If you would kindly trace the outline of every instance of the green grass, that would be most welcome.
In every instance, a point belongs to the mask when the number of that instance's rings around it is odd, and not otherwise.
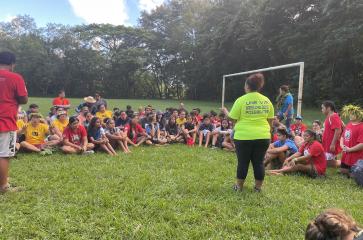
[[[236,159],[235,154],[217,150],[190,148],[183,145],[172,145],[165,147],[144,147],[132,149],[133,153],[127,156],[120,153],[116,158],[100,153],[90,156],[67,156],[60,154],[43,157],[33,154],[20,154],[11,163],[11,181],[16,184],[25,188],[23,192],[0,195],[0,239],[303,239],[305,229],[308,222],[326,208],[336,207],[348,210],[358,222],[363,223],[363,217],[361,213],[363,190],[357,187],[352,181],[338,175],[335,170],[329,169],[327,178],[314,180],[301,176],[266,176],[264,191],[260,194],[253,192],[253,174],[250,168],[246,189],[238,194],[231,190],[235,175]],[[210,103],[186,102],[207,109],[217,105]],[[171,104],[156,101],[151,104],[158,106],[167,106]],[[39,105],[46,107],[45,100],[40,100]],[[143,103],[134,101],[136,106]]]

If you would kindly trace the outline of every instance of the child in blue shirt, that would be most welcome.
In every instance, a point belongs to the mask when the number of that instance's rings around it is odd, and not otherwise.
[[[289,138],[289,134],[286,129],[287,128],[280,128],[277,130],[277,134],[278,140],[271,144],[269,148],[266,153],[264,163],[266,169],[272,169],[275,162],[276,159],[277,161],[277,167],[281,167],[285,160],[285,159],[298,151],[298,149],[294,141],[290,139]]]

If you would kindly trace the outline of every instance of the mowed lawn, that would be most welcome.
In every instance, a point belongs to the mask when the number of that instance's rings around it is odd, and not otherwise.
[[[11,163],[11,182],[24,188],[23,192],[0,195],[0,239],[303,239],[305,229],[308,222],[324,209],[334,207],[346,209],[358,222],[363,223],[362,207],[363,203],[363,189],[357,187],[354,182],[337,174],[336,170],[330,169],[326,178],[312,180],[303,176],[266,176],[265,185],[262,193],[253,192],[253,175],[251,169],[247,181],[246,189],[242,192],[233,192],[231,188],[234,182],[236,158],[233,153],[196,147],[190,148],[183,145],[172,145],[164,147],[142,147],[132,150],[133,154],[110,157],[102,153],[89,156],[67,156],[57,153],[51,156],[41,156],[34,154],[20,154]],[[178,105],[178,101],[130,100],[111,100],[110,107],[118,106],[124,108],[128,103],[135,107],[151,103],[157,109]],[[219,108],[218,103],[197,102],[185,101],[186,108],[199,107],[204,111]],[[39,104],[44,110],[50,107],[50,99],[31,98],[30,102]],[[322,118],[317,110],[309,110],[304,114],[307,122],[316,118]]]

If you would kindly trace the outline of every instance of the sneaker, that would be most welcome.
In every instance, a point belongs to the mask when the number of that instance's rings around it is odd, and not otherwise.
[[[48,149],[45,149],[41,151],[40,154],[41,155],[43,156],[48,155],[52,155],[52,151]]]
[[[211,149],[217,149],[217,148],[214,144],[213,146],[212,144]]]
[[[94,154],[94,151],[93,150],[89,150],[84,152],[83,151],[82,155],[87,155]]]

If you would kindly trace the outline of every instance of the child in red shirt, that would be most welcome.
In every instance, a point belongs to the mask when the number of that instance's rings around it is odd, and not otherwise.
[[[314,177],[325,175],[327,163],[324,152],[323,146],[316,140],[316,133],[310,130],[306,130],[303,135],[304,140],[304,144],[300,147],[299,151],[294,154],[290,157],[285,160],[283,168],[278,170],[272,170],[268,171],[269,174],[274,175],[280,175],[286,173],[300,172],[308,174],[311,177],[316,178]]]
[[[348,105],[343,108],[343,117],[349,117],[350,121],[348,125],[346,126],[344,131],[342,135],[341,142],[343,147],[343,151],[340,170],[342,174],[350,174],[351,167],[360,159],[363,159],[363,111],[359,106]]]
[[[303,119],[302,116],[297,115],[295,118],[295,124],[292,124],[290,128],[290,133],[292,137],[294,140],[295,144],[299,147],[301,147],[304,141],[302,137],[303,134],[307,129],[306,125],[302,123]]]
[[[342,151],[339,140],[341,136],[342,132],[342,128],[343,126],[342,121],[339,116],[336,112],[336,108],[334,103],[330,101],[325,101],[322,105],[322,112],[326,117],[324,124],[324,130],[322,138],[322,144],[325,152],[326,158],[328,161],[328,167],[340,167],[340,161],[337,161],[336,157]]]

